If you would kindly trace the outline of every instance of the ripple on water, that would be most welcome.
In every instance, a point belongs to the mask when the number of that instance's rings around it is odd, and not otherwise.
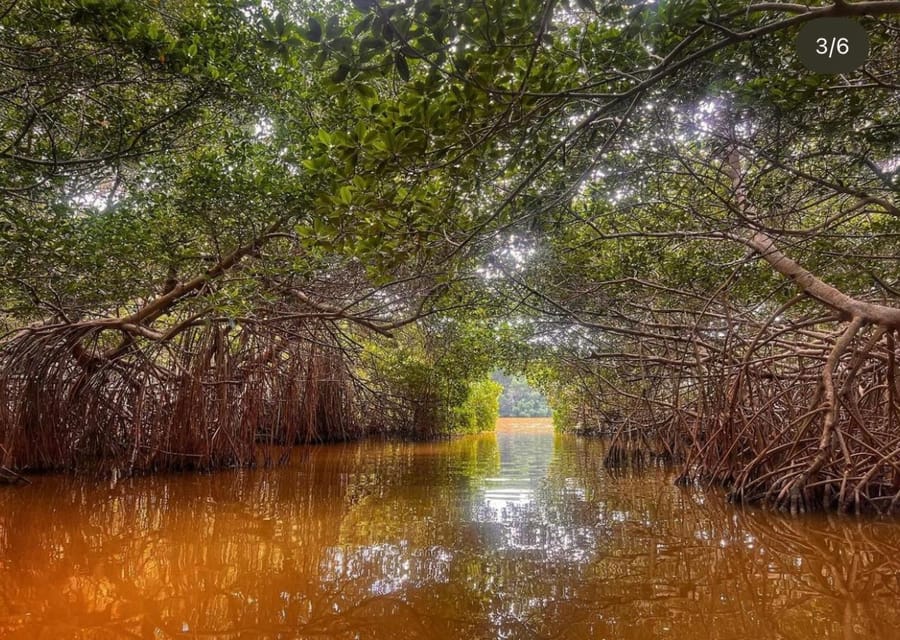
[[[602,468],[603,443],[554,434],[547,421],[523,420],[503,422],[497,432],[434,443],[369,442],[307,448],[285,469],[128,479],[112,489],[70,478],[40,476],[30,488],[0,490],[0,638],[216,637],[221,638],[610,638],[757,639],[895,638],[900,624],[900,526],[893,522],[827,517],[786,518],[727,505],[719,494],[678,489],[665,471],[610,476]]]

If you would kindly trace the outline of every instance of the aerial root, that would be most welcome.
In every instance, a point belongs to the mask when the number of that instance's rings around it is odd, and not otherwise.
[[[616,429],[605,457],[606,467],[615,468],[632,465],[633,449],[649,450],[644,440],[661,440],[671,459],[684,463],[676,483],[725,486],[731,502],[764,505],[784,512],[798,514],[824,510],[846,513],[896,513],[900,507],[900,391],[894,330],[856,319],[837,323],[836,331],[800,331],[789,340],[790,331],[780,329],[777,340],[766,338],[765,331],[775,330],[766,324],[740,360],[730,353],[725,362],[705,365],[709,372],[702,378],[692,369],[685,369],[683,388],[674,400],[662,395],[665,369],[655,374],[643,395],[623,393],[623,404],[603,407],[608,414],[627,416],[628,426]],[[669,386],[678,389],[678,378]],[[668,407],[665,416],[659,406]]]
[[[0,352],[0,456],[4,476],[16,478],[19,470],[86,469],[123,474],[162,469],[207,469],[272,462],[278,446],[351,437],[360,429],[356,399],[360,392],[348,372],[344,353],[305,326],[294,327],[318,340],[286,339],[278,333],[247,329],[232,333],[213,323],[184,331],[175,339],[163,344],[137,339],[110,359],[101,357],[119,337],[102,328],[61,328],[47,332],[26,334],[4,345]]]

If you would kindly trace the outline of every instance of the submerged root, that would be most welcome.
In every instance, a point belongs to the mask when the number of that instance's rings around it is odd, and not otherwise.
[[[27,478],[4,466],[0,466],[0,484],[30,484],[30,482]]]

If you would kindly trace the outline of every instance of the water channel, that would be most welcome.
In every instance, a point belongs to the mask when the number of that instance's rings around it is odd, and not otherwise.
[[[719,493],[675,487],[667,470],[614,474],[602,468],[602,442],[554,433],[547,419],[502,419],[497,432],[430,443],[367,442],[299,448],[291,465],[282,468],[133,478],[114,485],[65,476],[37,476],[30,487],[0,487],[0,638],[349,638],[463,638],[755,639],[900,638],[900,523],[833,516],[786,517],[729,505]]]

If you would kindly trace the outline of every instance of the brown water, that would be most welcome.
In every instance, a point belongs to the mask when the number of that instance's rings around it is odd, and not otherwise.
[[[495,433],[425,444],[371,442],[303,449],[289,468],[132,479],[111,487],[62,477],[40,477],[29,488],[0,488],[0,638],[616,638],[751,639],[900,638],[900,524],[844,518],[785,518],[729,506],[717,494],[676,488],[666,473],[610,475],[601,468],[602,444],[554,434],[545,421],[510,420]]]

